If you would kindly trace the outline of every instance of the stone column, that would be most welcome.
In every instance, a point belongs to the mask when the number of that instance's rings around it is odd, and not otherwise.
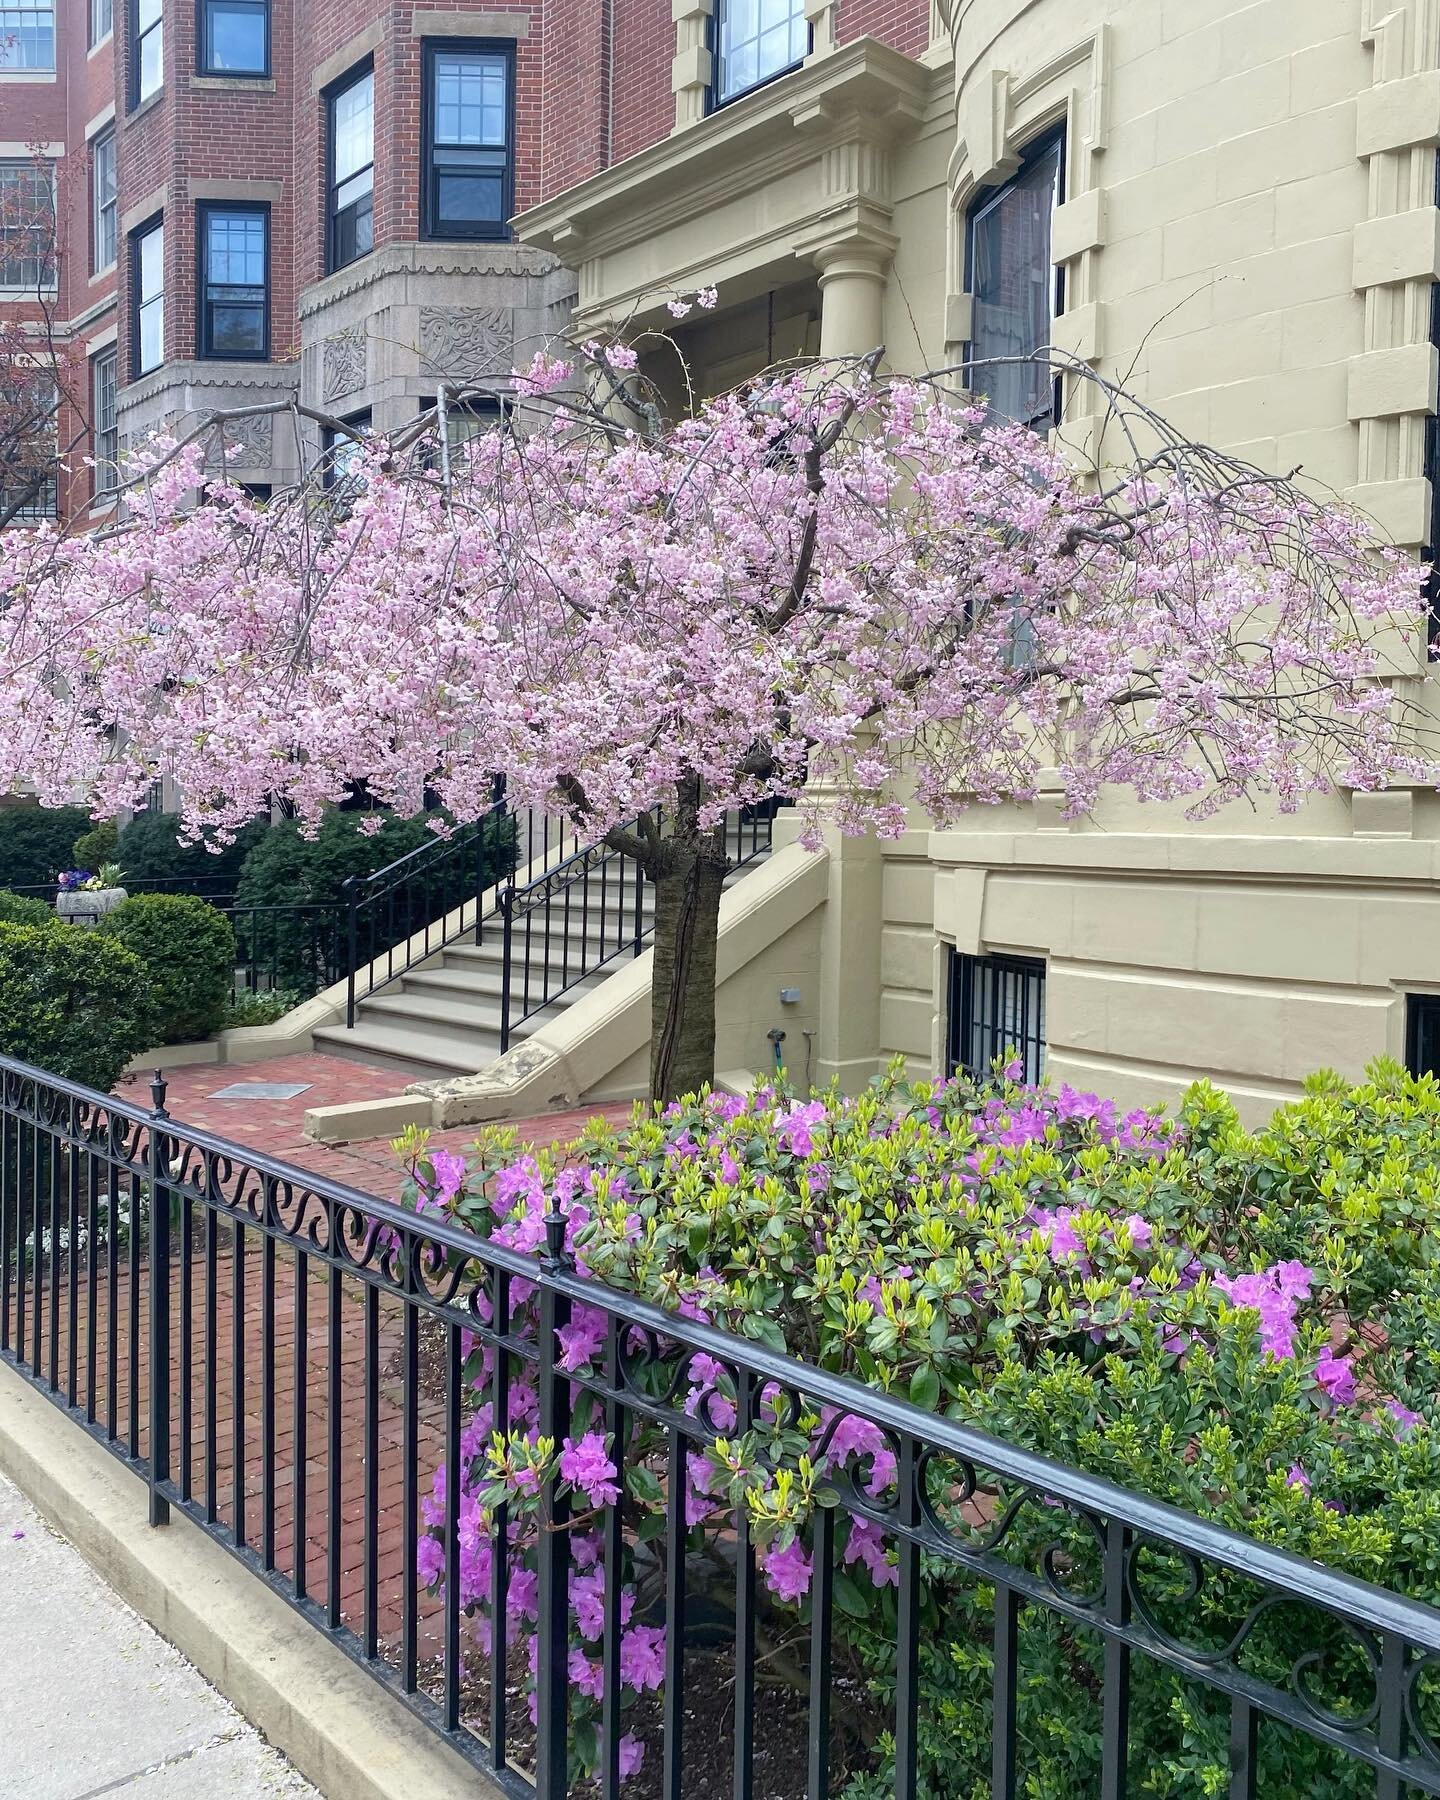
[[[880,843],[872,833],[860,838],[848,837],[829,824],[822,829],[828,856],[829,880],[821,943],[819,1008],[814,1077],[817,1087],[837,1078],[846,1092],[861,1091],[880,1066],[881,933],[883,909],[883,863]],[[856,208],[840,232],[804,246],[819,271],[821,298],[820,357],[862,356],[884,343],[884,306],[888,266],[898,240],[876,217],[855,217]]]
[[[820,354],[822,358],[864,354],[884,343],[884,306],[886,274],[893,246],[881,246],[869,241],[845,241],[820,247],[811,254],[820,271],[821,309]]]

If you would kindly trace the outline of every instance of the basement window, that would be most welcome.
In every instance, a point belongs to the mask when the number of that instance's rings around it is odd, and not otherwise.
[[[996,1059],[1014,1053],[1021,1059],[1025,1082],[1036,1083],[1043,1077],[1046,1056],[1045,1019],[1046,964],[1043,960],[1017,957],[967,955],[950,951],[946,1074],[963,1073],[980,1080],[988,1076]]]

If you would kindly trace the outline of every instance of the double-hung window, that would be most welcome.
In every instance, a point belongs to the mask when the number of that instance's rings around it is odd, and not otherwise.
[[[803,0],[719,0],[715,17],[715,104],[723,104],[800,64],[810,50],[810,29]]]
[[[367,69],[330,94],[328,108],[327,265],[330,270],[338,269],[369,253],[373,247],[374,132],[374,70]]]
[[[354,436],[333,426],[326,426],[322,435],[322,486],[327,489],[344,486],[363,455],[361,447]],[[372,414],[368,408],[349,416],[343,421],[362,436],[368,435],[372,429]]]
[[[163,0],[129,0],[130,9],[129,56],[130,104],[133,109],[159,92],[163,84]]]
[[[508,237],[513,191],[513,55],[512,46],[428,43],[425,54],[425,78],[423,208],[425,236],[440,239],[495,239]]]
[[[269,0],[202,0],[200,66],[202,74],[264,77],[269,74]]]
[[[117,231],[116,138],[113,127],[95,138],[92,148],[92,271],[97,273],[110,267],[116,262]]]
[[[111,35],[113,30],[113,0],[89,0],[89,44],[91,48],[98,46],[103,40]]]
[[[92,430],[93,442],[93,496],[97,500],[115,491],[118,485],[117,356],[114,347],[96,354],[91,361]]]
[[[1061,135],[1051,134],[1030,148],[1017,173],[1000,187],[984,191],[969,208],[967,236],[967,284],[973,301],[970,387],[987,396],[995,413],[1038,430],[1049,430],[1058,420],[1059,382],[1044,359],[1027,361],[1050,344],[1053,322],[1064,301],[1060,273],[1052,262],[1052,216],[1061,196],[1064,145]]]
[[[55,0],[0,0],[0,69],[29,70],[40,72],[55,71],[56,65]]]
[[[32,160],[21,162],[0,162],[0,288],[36,293],[53,289],[55,282],[55,190],[53,173],[48,165]]]
[[[263,359],[269,354],[269,206],[240,203],[203,203],[197,211],[200,316],[199,349],[201,357]]]
[[[159,367],[164,359],[164,221],[157,219],[134,234],[130,240],[133,321],[134,373],[139,376]]]

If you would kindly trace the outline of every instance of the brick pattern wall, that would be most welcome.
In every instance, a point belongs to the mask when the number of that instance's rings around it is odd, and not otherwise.
[[[539,135],[538,198],[546,198],[597,172],[606,163],[608,94],[608,9],[605,0],[548,0],[545,10],[543,63],[545,111]]]
[[[668,0],[614,0],[615,22],[613,161],[617,162],[666,137],[674,125],[675,105],[671,83],[676,34]]]
[[[929,45],[930,0],[839,0],[836,22],[836,44],[846,44],[864,36],[872,36],[904,54],[918,57]]]

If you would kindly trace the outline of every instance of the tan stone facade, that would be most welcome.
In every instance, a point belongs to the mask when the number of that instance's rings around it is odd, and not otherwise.
[[[939,0],[926,52],[914,58],[867,37],[835,47],[828,5],[811,7],[815,48],[802,67],[708,116],[693,103],[705,0],[676,1],[676,127],[669,137],[520,216],[517,235],[578,270],[577,330],[656,318],[673,291],[716,282],[722,309],[684,339],[708,386],[739,378],[775,355],[863,352],[882,340],[896,368],[958,360],[973,332],[965,224],[972,202],[1011,175],[1035,140],[1061,127],[1065,168],[1050,235],[1064,290],[1051,341],[1133,387],[1189,433],[1349,496],[1398,542],[1418,549],[1430,541],[1429,421],[1437,405],[1432,306],[1440,259],[1435,145],[1440,137],[1440,0]],[[1133,1100],[1171,1095],[1198,1073],[1221,1079],[1255,1112],[1323,1063],[1353,1074],[1376,1052],[1404,1053],[1409,996],[1440,993],[1440,803],[1429,793],[1334,797],[1284,821],[1232,810],[1203,826],[1110,799],[1093,821],[1067,828],[1046,799],[933,833],[921,817],[898,845],[832,843],[824,916],[807,979],[820,1000],[815,1075],[856,1085],[896,1051],[925,1071],[946,1061],[951,954],[1044,959],[1047,1063],[1052,1074]],[[1064,436],[1089,444],[1095,400],[1082,390],[1065,396]],[[753,995],[757,1039],[775,1010],[771,993]]]

